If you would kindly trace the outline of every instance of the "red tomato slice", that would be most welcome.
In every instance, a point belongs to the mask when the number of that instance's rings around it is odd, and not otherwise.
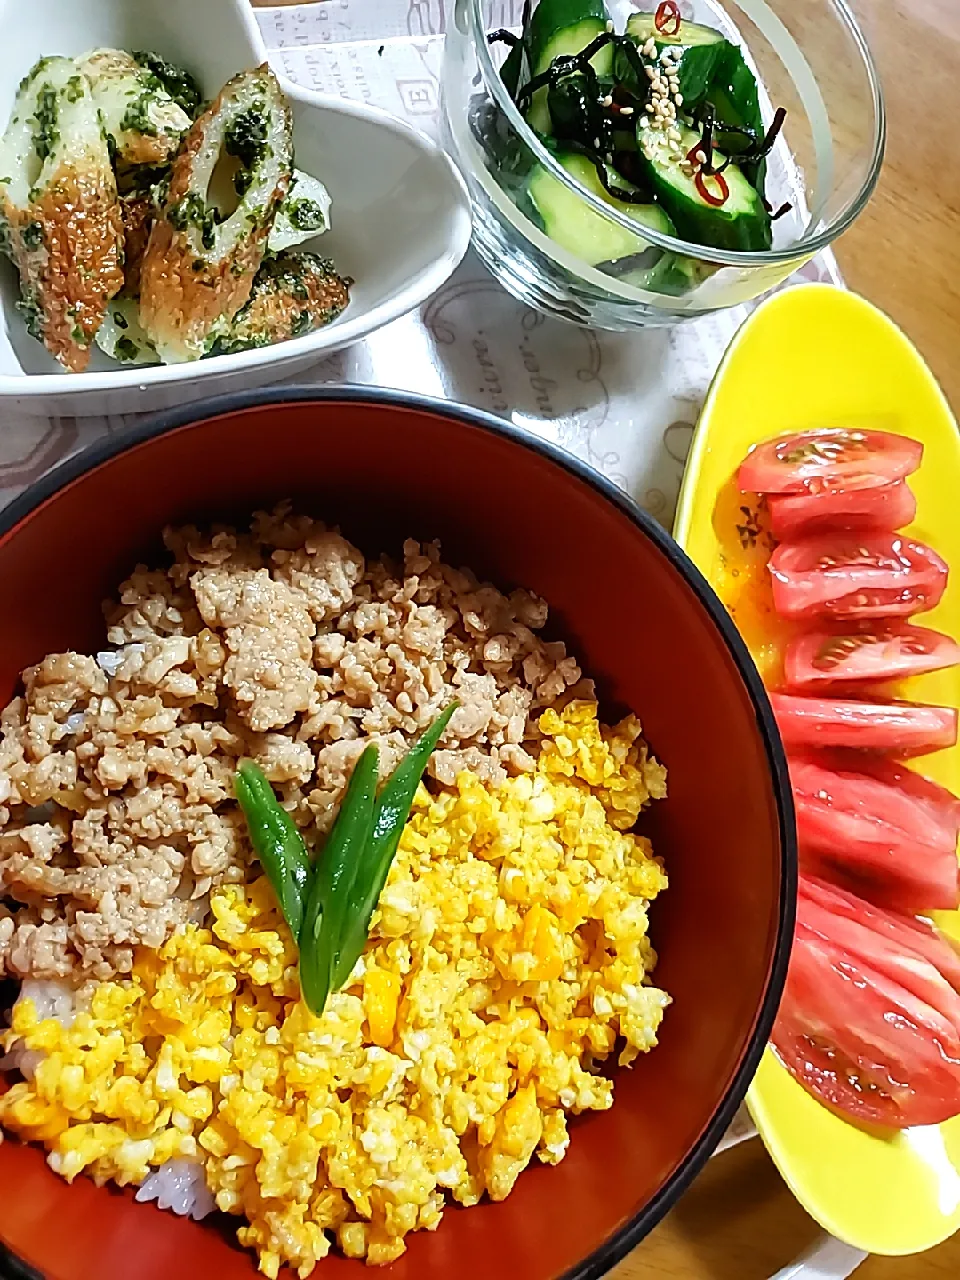
[[[773,552],[769,562],[775,607],[787,619],[823,616],[858,618],[913,614],[931,608],[940,600],[947,582],[948,566],[931,548],[895,533],[854,534],[840,533],[809,538],[793,543],[781,543]]]
[[[851,766],[848,756],[795,756],[789,762],[796,809],[798,837],[803,868],[814,875],[827,869],[831,879],[838,875],[872,902],[908,913],[928,909],[955,909],[960,903],[956,846],[960,820],[960,802],[949,792],[901,765],[859,757]]]
[[[895,761],[866,757],[855,760],[854,767],[873,779],[901,791],[924,809],[928,821],[944,832],[951,841],[956,842],[960,829],[960,799],[950,791],[905,765]],[[841,767],[849,763],[850,758],[839,754],[835,757]]]
[[[891,753],[898,756],[912,756],[954,745],[958,736],[958,711],[952,708],[902,702],[883,703],[860,700],[831,699],[772,693],[770,698],[783,742],[788,749],[817,747],[844,748]]]
[[[928,921],[898,912],[893,912],[869,903],[857,895],[821,879],[801,874],[798,883],[798,894],[802,898],[808,899],[829,911],[835,916],[858,921],[887,939],[903,954],[916,953],[931,963],[949,983],[960,994],[960,955],[951,942],[939,933]]]
[[[960,664],[960,645],[950,638],[934,630],[892,621],[834,630],[814,630],[790,640],[785,653],[785,672],[788,685],[795,689],[805,689],[823,685],[861,681],[888,681],[937,670]]]
[[[904,436],[878,431],[827,428],[796,433],[763,442],[752,449],[739,469],[739,486],[743,492],[781,493],[871,488],[902,479],[919,468],[923,450],[922,444]]]
[[[872,962],[884,945],[875,934],[865,957],[858,947],[863,934],[848,938],[850,948],[833,941],[806,922],[802,900],[787,982],[772,1040],[789,1071],[819,1100],[862,1121],[895,1127],[940,1123],[960,1112],[960,1032],[937,1003],[945,985],[935,980],[936,969],[916,959],[914,987],[926,987],[934,1003],[929,1003],[887,975],[897,965],[889,953],[881,971]]]
[[[782,541],[819,532],[838,530],[865,531],[892,531],[908,525],[915,519],[917,506],[915,497],[905,481],[898,481],[874,488],[845,491],[826,491],[797,494],[771,495],[768,500],[772,533],[777,540]]]
[[[816,895],[802,895],[798,911],[803,923],[822,937],[869,963],[877,972],[898,983],[913,995],[943,1013],[960,1033],[960,996],[934,963],[910,944],[909,930],[902,930],[895,941],[885,932],[872,928],[870,919],[847,912],[833,912],[830,903],[817,899]]]

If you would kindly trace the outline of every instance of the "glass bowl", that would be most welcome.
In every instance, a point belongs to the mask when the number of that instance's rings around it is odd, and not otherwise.
[[[681,0],[681,17],[717,28],[741,46],[758,79],[765,124],[769,125],[775,106],[786,108],[785,125],[768,160],[767,197],[773,206],[790,205],[773,223],[773,247],[762,251],[735,251],[702,246],[645,226],[638,241],[636,223],[572,177],[526,122],[504,86],[498,70],[507,53],[506,45],[488,43],[488,32],[503,26],[505,13],[519,22],[520,4],[504,0],[453,0],[445,46],[442,93],[445,140],[469,187],[474,213],[474,246],[487,267],[508,291],[532,308],[585,325],[614,330],[672,324],[752,300],[776,286],[849,227],[863,209],[877,181],[884,149],[885,123],[881,86],[865,40],[845,0]],[[638,251],[616,261],[592,265],[545,233],[527,194],[531,174],[541,172],[581,202],[615,234],[630,233]],[[618,32],[639,5],[625,0],[608,0],[607,8]]]

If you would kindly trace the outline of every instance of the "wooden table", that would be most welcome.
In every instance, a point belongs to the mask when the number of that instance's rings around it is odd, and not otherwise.
[[[950,121],[960,97],[960,3],[956,0],[856,0],[855,5],[879,65],[887,104],[889,134],[885,167],[875,197],[854,227],[835,247],[848,284],[885,310],[906,332],[928,360],[956,411],[960,412],[960,140]]]
[[[956,408],[960,409],[960,146],[953,117],[960,97],[960,0],[861,0],[854,4],[875,53],[883,79],[889,118],[889,139],[885,171],[869,209],[836,248],[848,284],[883,308],[905,331],[925,355]],[[759,1142],[753,1140],[716,1158],[664,1222],[612,1273],[616,1280],[766,1280],[816,1239],[820,1230],[790,1195]],[[960,1276],[960,1236],[932,1251],[909,1259],[870,1258],[856,1273],[856,1280],[946,1280]]]

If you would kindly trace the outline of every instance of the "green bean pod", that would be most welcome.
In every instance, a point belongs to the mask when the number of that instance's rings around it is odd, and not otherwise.
[[[346,982],[366,944],[372,917],[387,879],[418,786],[430,757],[459,703],[454,700],[410,749],[384,785],[375,805],[371,834],[358,867],[344,919],[344,928],[333,966],[332,989],[337,990]]]
[[[341,804],[339,813],[320,857],[307,901],[300,938],[300,980],[302,993],[307,1006],[316,1014],[322,1013],[331,989],[334,964],[354,883],[372,834],[379,759],[378,748],[372,744],[366,748],[355,766]]]
[[[234,777],[235,794],[245,816],[251,841],[261,864],[272,885],[294,938],[299,937],[311,873],[309,856],[301,834],[293,821],[280,804],[269,782],[259,767],[251,760],[242,760]]]

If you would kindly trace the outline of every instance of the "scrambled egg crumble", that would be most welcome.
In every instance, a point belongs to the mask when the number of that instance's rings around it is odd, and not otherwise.
[[[366,947],[347,985],[316,1018],[299,999],[296,950],[265,878],[221,886],[211,897],[212,927],[185,926],[157,952],[140,950],[132,977],[89,985],[70,1026],[39,1017],[31,999],[18,1001],[5,1044],[37,1052],[35,1075],[0,1096],[0,1123],[49,1147],[49,1164],[69,1181],[84,1171],[100,1182],[138,1183],[174,1157],[200,1162],[219,1209],[246,1217],[238,1239],[258,1252],[262,1272],[273,1278],[285,1262],[305,1278],[336,1242],[347,1256],[385,1264],[402,1254],[407,1232],[438,1227],[447,1195],[463,1205],[506,1197],[531,1157],[557,1164],[567,1150],[567,1114],[609,1108],[614,1084],[594,1071],[619,1043],[622,1066],[652,1047],[669,996],[647,982],[656,959],[647,937],[648,904],[667,883],[647,840],[630,832],[644,803],[665,794],[665,771],[647,755],[636,719],[603,729],[593,702],[576,702],[540,717],[543,745],[535,770],[495,786],[462,772],[453,788],[434,796],[421,786]]]

